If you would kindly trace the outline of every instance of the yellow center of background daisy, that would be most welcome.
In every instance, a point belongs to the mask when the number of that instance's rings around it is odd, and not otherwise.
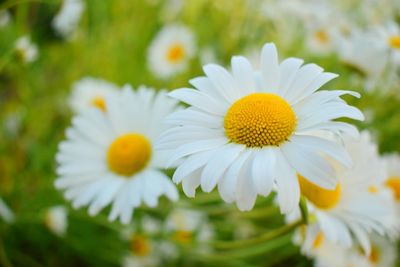
[[[325,238],[323,233],[322,232],[318,232],[318,233],[315,238],[313,242],[313,248],[316,249],[320,248],[323,243],[323,242]]]
[[[396,36],[393,36],[389,38],[389,44],[392,48],[399,49],[400,49],[400,35]]]
[[[386,184],[393,192],[395,197],[398,202],[400,202],[400,177],[391,177],[387,180]]]
[[[149,241],[147,237],[143,235],[138,234],[131,237],[130,246],[132,254],[139,256],[147,256],[151,251],[151,246]]]
[[[179,230],[175,232],[172,238],[174,238],[172,239],[178,243],[183,244],[188,244],[192,242],[193,237],[193,233],[191,231]]]
[[[302,195],[303,195],[312,203],[319,208],[324,209],[330,209],[334,207],[338,202],[340,198],[341,193],[341,189],[340,184],[337,184],[336,188],[333,190],[324,189],[309,181],[302,176],[298,174],[298,178]]]
[[[268,93],[254,93],[238,100],[230,107],[225,117],[224,122],[225,133],[233,142],[251,147],[277,146],[287,140],[294,130],[296,125],[296,116],[289,104],[284,99],[277,95]]]
[[[185,51],[184,47],[180,44],[173,44],[169,49],[167,53],[167,60],[170,62],[175,63],[180,61],[183,59],[185,55]]]
[[[323,30],[319,30],[315,32],[315,37],[317,40],[319,42],[323,44],[324,44],[328,43],[329,39],[329,37],[327,33]]]
[[[129,134],[123,135],[114,140],[108,149],[107,158],[108,167],[114,172],[120,175],[129,176],[142,170],[147,164],[150,159],[151,155],[151,146],[147,138],[140,134],[133,134]]]
[[[103,97],[97,96],[99,97],[94,97],[91,101],[92,106],[94,106],[98,108],[103,111],[107,110],[106,109],[106,106],[105,101]]]

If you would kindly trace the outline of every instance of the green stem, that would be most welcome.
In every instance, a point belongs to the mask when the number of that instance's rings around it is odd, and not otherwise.
[[[10,261],[5,250],[3,241],[4,240],[0,239],[0,260],[1,266],[8,267],[13,267],[13,266]]]
[[[309,216],[307,202],[306,198],[303,196],[301,196],[299,204],[299,206],[301,213],[303,223],[307,225],[309,222]]]
[[[303,224],[303,220],[299,220],[295,222],[284,226],[274,230],[255,238],[242,240],[230,241],[218,241],[212,242],[212,245],[217,248],[222,249],[228,249],[244,247],[249,246],[260,243],[263,243],[279,237],[284,235],[290,232],[295,229],[299,226]]]
[[[212,254],[203,254],[195,255],[199,260],[206,261],[227,261],[235,259],[240,258],[250,257],[267,253],[276,249],[283,246],[290,244],[291,240],[291,235],[284,235],[274,240],[274,242],[268,242],[261,244],[257,246],[253,246],[231,251],[223,252]]]

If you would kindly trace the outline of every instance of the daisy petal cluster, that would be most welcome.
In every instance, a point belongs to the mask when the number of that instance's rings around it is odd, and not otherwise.
[[[136,91],[126,85],[119,93],[107,96],[105,100],[107,108],[105,112],[97,108],[93,108],[77,115],[73,120],[72,126],[66,132],[67,140],[60,143],[58,152],[56,157],[58,162],[56,187],[65,192],[65,197],[70,200],[75,208],[89,206],[89,214],[95,215],[108,205],[113,204],[108,219],[112,221],[118,218],[125,224],[130,222],[134,209],[144,204],[150,207],[155,207],[160,196],[164,195],[173,201],[178,199],[178,192],[168,177],[160,170],[166,161],[167,153],[158,153],[153,146],[158,135],[166,128],[162,126],[162,121],[166,115],[176,109],[176,101],[169,99],[163,90],[157,93],[143,86]]]
[[[182,184],[186,196],[194,197],[196,188],[200,186],[203,191],[210,192],[217,187],[222,199],[227,202],[236,202],[240,210],[250,210],[254,205],[257,195],[268,196],[274,189],[277,193],[279,205],[283,213],[291,212],[299,204],[300,190],[297,174],[302,175],[306,180],[328,189],[334,189],[338,180],[334,169],[320,154],[329,155],[348,167],[352,162],[343,147],[329,140],[309,134],[310,130],[322,130],[340,135],[344,132],[354,134],[358,132],[349,124],[333,120],[342,117],[363,120],[363,114],[356,108],[347,104],[339,97],[346,94],[360,96],[355,92],[335,90],[331,91],[319,90],[324,84],[338,76],[325,71],[316,64],[303,64],[303,60],[296,58],[289,58],[279,62],[276,46],[270,42],[262,48],[260,69],[254,69],[246,58],[239,56],[233,57],[231,62],[232,72],[217,65],[206,65],[203,69],[206,76],[194,78],[190,82],[196,89],[184,88],[173,91],[168,95],[189,105],[189,107],[171,114],[166,120],[172,127],[161,136],[157,144],[160,149],[174,149],[168,161],[169,166],[181,161],[173,177],[174,182]]]

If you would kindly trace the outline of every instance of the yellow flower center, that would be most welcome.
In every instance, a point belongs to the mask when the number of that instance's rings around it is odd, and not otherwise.
[[[98,96],[94,98],[91,101],[91,105],[96,107],[103,111],[106,111],[106,107],[104,98],[100,96]]]
[[[368,187],[368,192],[372,194],[374,194],[378,192],[379,191],[377,186],[373,185],[372,185]]]
[[[400,177],[391,177],[387,180],[386,184],[393,192],[397,201],[400,202]]]
[[[235,102],[229,109],[224,119],[224,126],[226,135],[230,138],[232,142],[245,145],[249,147],[277,146],[286,141],[290,137],[294,130],[296,125],[296,117],[294,112],[289,104],[284,99],[277,95],[269,93],[255,93],[244,97]]]
[[[398,36],[391,36],[389,39],[389,43],[390,47],[397,49],[400,49],[400,35],[396,35]]]
[[[130,247],[132,254],[139,256],[148,256],[151,251],[151,246],[149,241],[147,237],[143,235],[139,234],[132,236],[130,243]]]
[[[142,170],[147,164],[150,159],[151,155],[151,146],[148,140],[145,136],[139,134],[129,133],[121,136],[114,140],[108,149],[107,158],[108,165],[109,169],[116,173],[120,175],[129,176]]]
[[[179,230],[175,232],[172,238],[172,239],[178,243],[183,244],[187,244],[192,242],[193,236],[192,232],[183,230]]]
[[[317,41],[323,44],[325,44],[329,42],[329,37],[327,33],[325,33],[327,32],[323,30],[320,30],[316,31],[314,35]]]
[[[324,240],[324,236],[322,232],[319,232],[313,242],[313,248],[316,249],[320,248]]]
[[[379,262],[380,256],[380,252],[378,248],[374,245],[372,245],[371,248],[371,250],[368,258],[371,263],[376,264]]]
[[[169,49],[166,56],[168,61],[172,63],[176,63],[180,61],[184,58],[185,54],[185,50],[183,46],[182,45],[177,43],[177,44],[172,45]]]
[[[306,179],[300,175],[298,175],[299,184],[300,184],[301,193],[312,203],[319,208],[324,209],[330,209],[334,207],[338,202],[340,198],[341,194],[341,188],[339,183],[334,190],[329,190],[322,188],[311,182]]]

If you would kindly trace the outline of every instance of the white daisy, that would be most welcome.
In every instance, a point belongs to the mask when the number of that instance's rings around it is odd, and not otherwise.
[[[74,83],[72,87],[72,92],[69,101],[71,107],[75,113],[80,113],[92,108],[94,106],[98,108],[103,111],[106,111],[105,99],[108,95],[112,95],[117,93],[120,89],[115,85],[105,80],[89,77],[85,77],[80,80]]]
[[[47,228],[56,235],[60,236],[64,236],[66,232],[68,226],[68,222],[67,218],[68,214],[67,209],[65,206],[55,206],[48,209],[45,214],[44,222]]]
[[[399,24],[393,21],[389,22],[384,26],[378,27],[376,29],[377,33],[377,37],[382,43],[382,44],[387,50],[389,52],[390,60],[395,66],[400,66],[400,28]]]
[[[189,60],[194,56],[195,48],[195,43],[193,34],[190,29],[182,25],[170,25],[164,27],[157,35],[152,42],[148,51],[148,65],[151,71],[157,76],[161,78],[168,78],[176,74],[184,71],[187,67]]]
[[[13,212],[2,199],[1,197],[0,199],[0,218],[2,218],[5,222],[10,223],[14,221],[15,216]]]
[[[0,28],[7,26],[10,22],[11,20],[11,16],[9,11],[7,10],[1,10],[0,13]]]
[[[168,166],[184,159],[175,171],[173,179],[176,183],[182,182],[184,192],[190,197],[194,197],[196,188],[200,185],[203,191],[210,192],[217,186],[221,197],[227,202],[236,202],[240,210],[248,210],[253,207],[257,194],[267,196],[276,184],[279,204],[283,213],[291,212],[299,204],[300,190],[296,173],[300,173],[309,180],[325,188],[335,188],[337,180],[334,169],[321,157],[320,153],[329,155],[347,165],[351,164],[350,159],[342,147],[330,141],[307,134],[307,131],[320,129],[330,132],[350,132],[357,134],[357,130],[352,125],[332,120],[341,117],[363,119],[362,113],[357,109],[346,104],[340,97],[345,94],[359,95],[348,91],[316,91],[323,85],[338,75],[324,72],[322,68],[314,64],[303,65],[303,59],[289,58],[279,63],[275,44],[266,44],[262,50],[260,71],[255,71],[247,59],[240,56],[232,57],[232,73],[217,65],[206,65],[204,69],[206,76],[193,79],[189,82],[197,89],[182,88],[171,92],[170,96],[189,104],[188,108],[170,115],[166,121],[174,127],[163,134],[157,143],[160,149],[175,149],[168,162]]]
[[[396,153],[392,153],[392,154],[385,155],[383,158],[385,162],[387,170],[387,177],[386,184],[393,192],[397,203],[400,204],[400,155]]]
[[[63,0],[62,5],[60,10],[54,18],[52,22],[52,26],[59,36],[66,38],[69,37],[75,30],[80,20],[82,14],[85,8],[85,3],[81,0]]]
[[[354,164],[350,170],[336,166],[339,182],[334,190],[324,189],[299,176],[301,192],[307,199],[310,212],[315,221],[307,227],[303,251],[309,251],[313,249],[315,240],[321,234],[329,241],[349,248],[354,244],[352,236],[360,243],[368,255],[371,249],[369,235],[372,232],[395,237],[398,232],[396,210],[391,192],[382,186],[386,175],[384,162],[380,159],[375,145],[371,141],[368,133],[363,131],[360,140],[356,141],[352,138],[345,136],[344,141],[345,147],[350,154]],[[296,216],[299,217],[299,211]]]
[[[159,266],[161,258],[158,252],[157,254],[157,247],[158,243],[153,241],[148,235],[139,233],[134,233],[130,238],[129,243],[130,249],[130,253],[124,257],[122,265],[124,267],[144,267]]]
[[[17,55],[24,63],[28,63],[32,62],[36,60],[38,56],[38,49],[36,45],[37,44],[32,43],[29,37],[27,36],[23,36],[16,40],[15,47],[17,54]]]
[[[65,191],[65,196],[77,208],[89,205],[89,214],[94,215],[109,204],[113,204],[108,219],[112,221],[119,217],[121,222],[126,224],[130,222],[134,208],[138,207],[143,203],[151,207],[156,206],[160,196],[165,195],[171,200],[177,200],[178,196],[177,189],[166,175],[158,169],[165,165],[167,153],[159,152],[153,148],[154,141],[166,127],[161,124],[167,114],[176,109],[176,102],[168,98],[164,91],[157,93],[150,89],[143,87],[134,92],[129,86],[125,86],[120,94],[108,96],[106,100],[107,112],[94,108],[74,118],[72,127],[66,131],[67,140],[60,144],[57,156],[58,167],[57,172],[59,176],[55,183],[56,187]]]
[[[388,56],[384,48],[381,44],[377,37],[369,32],[353,29],[349,35],[338,36],[336,48],[341,61],[363,73],[365,75],[372,80],[377,79],[382,73],[388,60]]]

